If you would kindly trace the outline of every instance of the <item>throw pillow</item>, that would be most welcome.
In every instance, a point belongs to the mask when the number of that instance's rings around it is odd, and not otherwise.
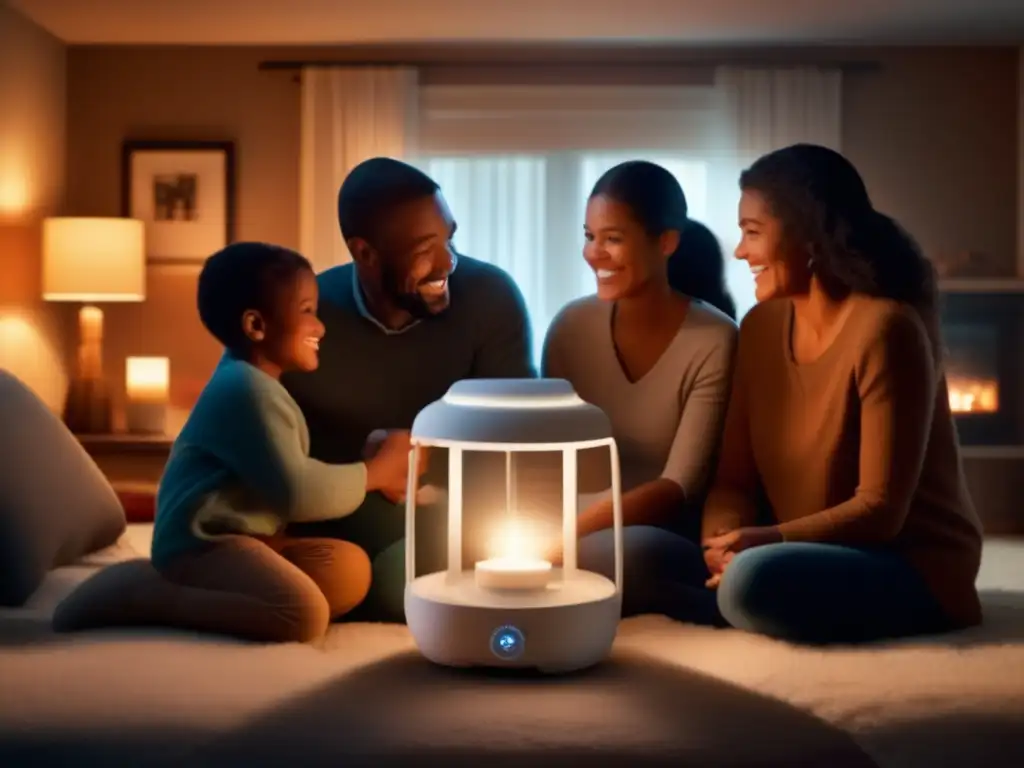
[[[126,528],[125,514],[116,494],[100,470],[70,431],[29,388],[8,371],[0,370],[0,538],[0,606],[21,606],[34,593],[50,569],[74,562],[87,554],[115,543]]]

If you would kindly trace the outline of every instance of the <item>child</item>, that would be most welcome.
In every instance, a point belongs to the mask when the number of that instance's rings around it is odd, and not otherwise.
[[[363,600],[370,586],[370,562],[364,551],[352,543],[331,539],[284,537],[285,524],[343,517],[362,504],[366,492],[388,485],[407,472],[409,441],[406,433],[389,433],[371,459],[361,464],[331,465],[309,458],[309,433],[302,412],[278,379],[285,371],[315,371],[324,327],[317,316],[318,287],[313,271],[306,258],[285,248],[261,243],[234,243],[208,259],[199,278],[198,305],[201,322],[227,349],[224,357],[199,398],[173,448],[159,488],[151,562],[165,579],[187,589],[179,598],[175,624],[266,641],[308,641],[324,633],[330,620],[350,611]]]

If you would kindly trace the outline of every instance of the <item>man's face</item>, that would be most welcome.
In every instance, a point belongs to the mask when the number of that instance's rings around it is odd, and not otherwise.
[[[372,268],[360,273],[361,279],[374,281],[376,285],[367,287],[385,301],[417,318],[427,317],[441,313],[449,306],[448,277],[457,266],[457,255],[452,245],[456,224],[441,193],[437,193],[401,205],[382,218],[372,248],[375,258],[371,259]]]

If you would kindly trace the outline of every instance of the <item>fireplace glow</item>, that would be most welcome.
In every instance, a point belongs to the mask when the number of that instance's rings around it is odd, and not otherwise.
[[[951,378],[948,383],[950,408],[953,413],[996,413],[999,409],[999,389],[998,382],[993,379],[983,379]]]

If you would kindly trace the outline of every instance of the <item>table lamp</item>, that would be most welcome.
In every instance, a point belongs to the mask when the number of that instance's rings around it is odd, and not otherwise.
[[[600,662],[610,651],[621,616],[622,572],[622,523],[620,470],[617,449],[608,418],[600,409],[580,399],[568,382],[560,379],[478,380],[457,381],[443,398],[427,406],[415,419],[411,433],[409,484],[407,491],[405,613],[408,626],[421,654],[438,664],[460,667],[513,667],[534,669],[547,673],[562,673],[582,669]],[[582,449],[609,446],[611,468],[615,553],[615,580],[577,567],[577,453]],[[463,452],[467,451],[496,451],[506,455],[505,516],[493,557],[477,562],[472,569],[462,567],[462,533],[463,505]],[[522,451],[560,452],[562,459],[562,564],[559,569],[543,558],[544,541],[530,541],[514,496],[513,454]],[[447,570],[420,576],[415,575],[415,514],[419,452],[428,446],[448,449],[448,537]]]
[[[96,302],[142,302],[145,298],[145,252],[143,223],[136,219],[88,217],[59,217],[46,219],[43,224],[43,299],[49,301],[77,302],[82,304],[79,313],[79,340],[74,371],[70,378],[63,418],[69,429],[78,434],[102,434],[112,432],[110,389],[103,374],[102,342],[103,330],[103,313]]]

